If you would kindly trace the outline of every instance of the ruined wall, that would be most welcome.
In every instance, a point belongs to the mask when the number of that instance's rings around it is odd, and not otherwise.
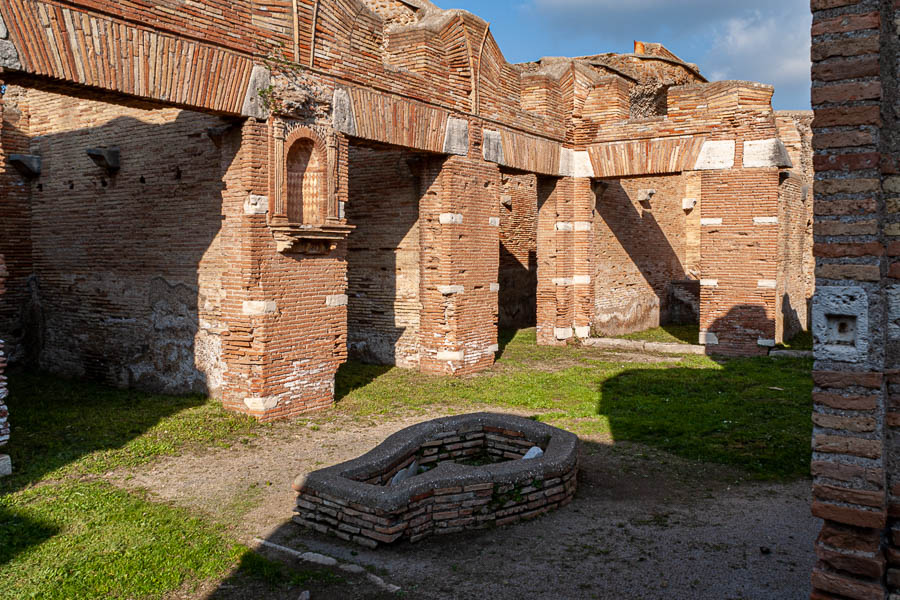
[[[29,153],[42,156],[42,176],[27,184],[30,194],[33,270],[27,289],[17,292],[28,295],[26,351],[34,355],[40,368],[63,375],[95,378],[117,384],[171,393],[216,391],[222,380],[220,303],[222,295],[222,276],[227,259],[219,237],[223,227],[223,179],[235,153],[229,144],[209,136],[209,129],[224,127],[219,117],[132,102],[112,103],[101,97],[75,97],[42,89],[16,89],[17,109],[28,115]],[[122,169],[114,173],[98,166],[87,155],[88,148],[119,148]]]
[[[531,174],[523,174],[511,171],[501,171],[500,220],[499,327],[514,329],[536,326],[537,291],[537,222],[538,200],[538,176]]]
[[[0,94],[0,191],[0,213],[3,217],[0,221],[0,253],[5,256],[8,273],[7,292],[0,304],[0,339],[6,340],[10,359],[26,359],[24,341],[30,296],[29,291],[29,278],[33,272],[31,242],[31,216],[29,200],[29,185],[19,172],[8,162],[9,155],[28,153],[28,115],[18,108],[18,103],[21,89],[9,86],[4,94]]]
[[[778,252],[778,274],[776,314],[776,342],[788,341],[802,331],[807,331],[809,324],[808,306],[811,298],[809,265],[812,255],[812,225],[809,214],[812,202],[806,180],[801,175],[785,174],[779,190],[779,213],[778,220],[780,229]]]
[[[593,276],[594,288],[594,332],[602,336],[618,335],[656,327],[667,322],[671,282],[687,278],[685,267],[687,248],[687,219],[682,202],[686,195],[686,179],[680,175],[642,177],[603,181],[596,205],[598,217],[594,225],[595,271]]]
[[[809,306],[815,287],[815,259],[812,252],[813,240],[813,212],[812,189],[814,179],[812,141],[812,127],[813,113],[809,111],[780,111],[775,113],[778,135],[784,144],[793,165],[789,172],[782,175],[779,205],[779,222],[781,229],[779,245],[779,279],[776,333],[776,340],[789,340],[796,334],[809,328]]]
[[[900,224],[897,197],[900,186],[900,117],[895,110],[900,100],[900,35],[900,7],[896,2],[872,0],[847,1],[813,0],[812,57],[814,124],[816,293],[813,304],[812,326],[815,342],[813,461],[813,514],[825,521],[816,545],[818,560],[812,575],[814,600],[841,598],[892,599],[900,592],[900,403],[900,331],[897,326],[900,270]]]
[[[8,411],[6,405],[6,399],[8,395],[7,386],[7,380],[4,371],[7,366],[7,360],[4,351],[4,342],[0,338],[0,448],[6,445],[9,439],[10,430],[8,419]],[[6,269],[4,257],[0,254],[0,298],[4,297],[6,290],[5,284],[8,273]]]
[[[419,203],[421,195],[419,169],[422,159],[410,152],[397,150],[374,150],[351,145],[350,156],[349,201],[346,209],[347,220],[357,228],[348,239],[348,348],[351,357],[368,362],[414,368],[419,364],[420,270]]]

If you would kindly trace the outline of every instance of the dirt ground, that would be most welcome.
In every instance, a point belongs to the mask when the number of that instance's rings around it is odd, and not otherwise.
[[[290,485],[296,475],[360,456],[399,429],[441,415],[427,414],[365,423],[335,416],[305,426],[294,424],[273,427],[266,435],[226,449],[214,449],[159,461],[144,469],[109,474],[117,486],[146,490],[151,497],[209,515],[243,543],[256,546],[256,538],[301,552],[312,551],[340,560],[346,568],[320,567],[341,575],[326,584],[310,583],[268,590],[239,581],[213,581],[176,598],[300,598],[301,591],[310,590],[312,600],[400,597],[418,599],[653,599],[778,600],[807,598],[814,557],[813,544],[821,524],[809,514],[809,480],[781,484],[742,482],[738,473],[730,469],[685,461],[640,445],[613,442],[601,437],[582,439],[578,494],[571,505],[534,521],[505,528],[432,538],[417,544],[369,550],[301,529],[290,521],[295,498]],[[368,572],[403,590],[392,595],[372,584]],[[292,554],[268,547],[266,555],[297,565],[301,564]],[[368,573],[348,573],[346,564],[363,566]]]

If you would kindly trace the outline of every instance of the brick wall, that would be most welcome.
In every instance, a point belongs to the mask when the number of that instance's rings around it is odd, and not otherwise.
[[[8,273],[7,292],[0,305],[0,339],[7,340],[7,351],[12,359],[25,358],[23,342],[25,335],[23,324],[29,302],[28,279],[33,272],[30,229],[29,185],[8,161],[9,154],[28,153],[28,115],[18,108],[21,92],[19,88],[9,87],[4,95],[0,95],[0,190],[0,213],[3,217],[0,221],[0,254],[5,254]]]
[[[500,235],[499,218],[500,172],[496,165],[485,162],[478,155],[465,157],[455,156],[442,161],[433,160],[426,163],[423,173],[423,199],[420,205],[420,230],[423,262],[422,270],[421,369],[431,372],[461,374],[476,372],[492,365],[497,351],[498,282]]]
[[[419,207],[421,182],[419,168],[423,159],[409,152],[397,150],[374,150],[351,145],[350,156],[349,201],[347,208],[347,219],[358,228],[348,237],[348,343],[350,356],[368,362],[414,368],[419,364],[420,269]]]
[[[155,107],[134,101],[112,103],[101,97],[78,97],[44,90],[16,88],[3,104],[28,116],[28,153],[42,156],[42,176],[33,182],[18,181],[12,189],[26,189],[30,195],[31,278],[26,282],[20,277],[10,279],[13,301],[25,297],[27,309],[18,326],[24,328],[28,351],[43,369],[64,375],[99,379],[112,383],[174,393],[216,391],[221,385],[225,367],[221,360],[221,317],[222,279],[227,260],[221,237],[224,226],[223,195],[227,196],[227,174],[237,152],[233,143],[210,138],[209,130],[227,125],[218,117],[170,108]],[[122,168],[113,174],[93,163],[87,149],[119,147]]]
[[[535,327],[537,318],[537,222],[538,200],[538,176],[531,174],[523,174],[504,170],[501,174],[500,218],[499,325],[503,328],[514,328]]]
[[[6,445],[9,439],[10,430],[8,419],[8,413],[6,405],[6,399],[8,395],[7,388],[7,380],[4,371],[7,365],[7,360],[4,351],[4,342],[0,339],[0,448]],[[6,292],[5,284],[7,276],[7,272],[3,255],[0,255],[0,297],[4,296]]]
[[[594,295],[594,331],[600,336],[610,336],[648,329],[668,322],[668,306],[671,282],[686,279],[687,217],[682,202],[686,195],[686,182],[682,175],[630,178],[604,181],[596,205],[599,218],[594,227],[595,270],[593,275]]]
[[[896,325],[899,306],[896,281],[900,276],[894,257],[900,255],[895,240],[900,231],[896,196],[900,188],[900,122],[895,108],[900,98],[898,75],[900,4],[890,0],[812,0],[814,138],[816,295],[813,304],[813,329],[816,345],[813,452],[813,514],[825,520],[815,548],[819,559],[812,576],[814,600],[842,598],[894,599],[900,591],[900,477],[900,444],[898,440],[900,340]]]

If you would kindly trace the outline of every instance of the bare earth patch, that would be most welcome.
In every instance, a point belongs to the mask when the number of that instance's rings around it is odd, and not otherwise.
[[[152,497],[203,512],[227,527],[241,542],[252,544],[255,537],[302,551],[312,551],[364,566],[402,588],[406,598],[492,598],[505,599],[614,598],[755,600],[809,597],[808,575],[814,563],[813,543],[820,524],[809,513],[809,481],[764,484],[740,482],[740,474],[728,468],[690,462],[637,444],[615,443],[604,437],[582,438],[580,484],[574,503],[532,522],[511,527],[432,538],[416,545],[404,544],[372,551],[304,530],[290,522],[295,497],[289,486],[296,475],[360,456],[399,429],[440,415],[426,414],[364,424],[339,415],[311,426],[282,425],[245,444],[165,459],[142,469],[112,473],[113,482],[128,489],[146,489]],[[329,585],[314,598],[387,597],[350,577],[344,587]],[[228,593],[231,584],[211,582],[199,597],[247,597]]]

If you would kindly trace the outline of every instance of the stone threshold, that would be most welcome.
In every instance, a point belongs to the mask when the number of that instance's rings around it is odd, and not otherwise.
[[[581,341],[586,346],[602,349],[636,351],[663,354],[692,355],[704,355],[708,352],[705,346],[687,344],[646,342],[638,340],[627,340],[615,338],[588,338]]]

